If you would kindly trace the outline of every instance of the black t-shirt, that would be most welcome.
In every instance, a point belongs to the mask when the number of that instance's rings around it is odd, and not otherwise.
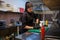
[[[22,20],[23,26],[27,26],[26,25],[30,26],[34,26],[35,19],[37,18],[33,12],[32,13],[26,12],[23,14]]]
[[[21,32],[23,33],[27,31],[28,30],[24,28],[26,25],[31,26],[35,27],[34,26],[34,22],[36,18],[37,18],[33,12],[29,13],[30,12],[26,12],[23,14],[22,21],[22,28]]]

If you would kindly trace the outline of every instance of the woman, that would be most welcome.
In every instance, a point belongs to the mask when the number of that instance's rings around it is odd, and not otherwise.
[[[26,2],[25,7],[25,11],[22,18],[22,21],[23,25],[22,23],[23,29],[22,33],[23,32],[25,32],[29,29],[33,29],[38,27],[34,27],[35,18],[36,19],[38,19],[36,23],[38,23],[39,20],[37,16],[36,17],[33,11],[33,7],[32,3],[28,2]]]

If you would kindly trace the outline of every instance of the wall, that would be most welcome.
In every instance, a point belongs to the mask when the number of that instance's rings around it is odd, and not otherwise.
[[[2,12],[4,11],[0,12],[0,20],[5,20],[8,25],[10,21],[10,19],[15,19],[13,20],[18,21],[20,17],[20,13],[16,12]]]

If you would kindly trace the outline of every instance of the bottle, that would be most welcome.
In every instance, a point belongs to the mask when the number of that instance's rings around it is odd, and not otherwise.
[[[46,20],[46,26],[48,26],[48,20]]]
[[[43,24],[42,23],[41,32],[41,40],[44,40],[45,34],[45,28]]]

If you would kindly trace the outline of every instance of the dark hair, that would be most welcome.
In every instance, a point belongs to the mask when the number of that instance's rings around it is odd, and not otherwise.
[[[26,12],[28,8],[34,6],[32,4],[30,5],[26,5],[31,2],[26,2],[25,6],[25,10]]]

